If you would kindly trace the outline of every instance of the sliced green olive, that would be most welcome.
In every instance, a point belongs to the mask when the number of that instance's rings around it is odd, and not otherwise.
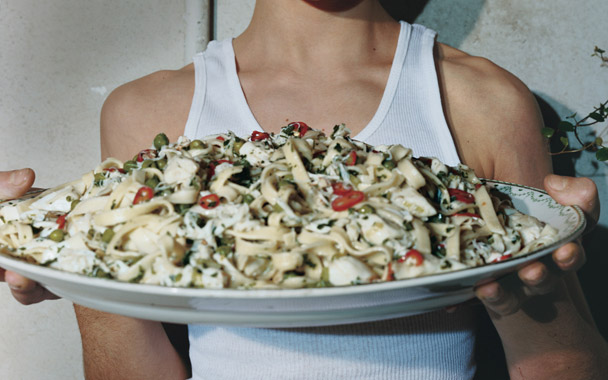
[[[396,166],[394,161],[390,159],[385,159],[382,163],[382,165],[386,168],[390,170],[394,169]]]
[[[65,235],[64,231],[60,229],[55,229],[57,230],[52,231],[49,236],[50,239],[56,242],[60,242],[64,240]]]
[[[167,163],[167,158],[165,157],[162,158],[156,161],[156,164],[157,168],[163,170],[165,167]]]
[[[111,228],[107,228],[102,235],[102,242],[106,243],[106,244],[110,242],[114,236],[115,233],[114,232]]]
[[[252,194],[244,194],[242,198],[243,202],[247,204],[251,204],[255,199]]]
[[[142,168],[155,168],[156,166],[156,164],[154,160],[149,159],[142,161]]]
[[[153,143],[155,148],[158,150],[159,150],[164,146],[168,145],[169,144],[169,140],[167,136],[163,133],[159,133],[154,139]]]
[[[358,212],[362,214],[371,214],[375,212],[375,209],[371,206],[367,204],[365,204],[358,209]]]
[[[101,172],[94,174],[94,179],[97,183],[98,182],[105,180],[106,178],[105,174]]]
[[[130,172],[133,170],[138,168],[138,164],[137,161],[133,160],[127,160],[123,165],[123,170],[125,170],[125,172]]]
[[[204,149],[204,143],[200,140],[194,140],[190,142],[189,148],[190,150],[195,149]]]

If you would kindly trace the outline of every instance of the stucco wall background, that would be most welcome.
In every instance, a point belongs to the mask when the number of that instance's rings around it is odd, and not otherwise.
[[[98,117],[103,101],[110,91],[121,84],[161,68],[178,68],[188,62],[191,55],[205,46],[209,4],[206,0],[188,0],[169,2],[158,0],[97,0],[85,2],[77,0],[0,0],[0,170],[27,166],[36,169],[38,176],[36,187],[52,186],[75,178],[95,166],[99,159]],[[416,21],[437,30],[440,40],[473,54],[487,57],[517,75],[560,117],[577,112],[581,115],[608,98],[608,68],[600,67],[599,60],[590,57],[595,44],[608,50],[608,32],[601,16],[608,13],[608,3],[602,0],[541,0],[533,2],[521,0],[430,0]],[[16,379],[82,379],[79,337],[70,304],[66,301],[46,302],[40,305],[25,307],[13,300],[5,286],[0,284],[0,377]],[[218,0],[216,22],[216,38],[235,36],[247,26],[254,0]],[[600,285],[597,269],[607,262],[600,247],[607,246],[608,212],[603,212],[600,224],[589,238],[589,263],[581,273],[587,287]],[[604,205],[608,204],[606,166],[594,162],[590,153],[573,159],[562,159],[555,170],[592,177],[598,185]],[[597,317],[605,318],[591,294]]]

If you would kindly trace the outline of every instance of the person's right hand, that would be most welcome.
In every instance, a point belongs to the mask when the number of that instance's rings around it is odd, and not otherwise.
[[[0,280],[7,283],[15,299],[21,303],[26,305],[40,302],[47,299],[57,299],[58,297],[51,293],[39,284],[16,273],[0,268]],[[23,169],[5,172],[0,172],[0,200],[13,199],[21,196],[31,187],[34,181],[35,177],[34,171],[30,169]]]

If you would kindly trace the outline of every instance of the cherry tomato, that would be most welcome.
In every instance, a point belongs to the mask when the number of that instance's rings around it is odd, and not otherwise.
[[[450,196],[454,200],[469,204],[474,203],[475,201],[475,197],[470,193],[469,192],[454,188],[448,188],[448,192]]]
[[[344,211],[350,208],[359,203],[365,199],[365,194],[360,191],[355,191],[353,190],[348,193],[337,198],[331,203],[333,211]]]
[[[404,256],[398,259],[398,262],[402,263],[409,259],[413,259],[415,263],[415,266],[420,266],[422,265],[424,261],[424,257],[423,256],[418,250],[412,249],[407,252]]]
[[[220,204],[220,199],[218,195],[214,194],[208,194],[210,195],[203,196],[199,201],[199,205],[205,209],[212,209],[216,207]]]
[[[332,184],[333,192],[335,194],[341,196],[341,195],[345,195],[353,191],[351,187],[340,182],[339,182]]]
[[[302,122],[293,122],[289,124],[288,123],[288,127],[293,127],[293,130],[299,132],[299,137],[303,137],[307,132],[309,130],[309,126],[306,123]]]
[[[260,141],[266,139],[267,139],[271,136],[268,133],[264,132],[254,131],[251,136],[251,141]]]
[[[151,159],[156,157],[156,150],[152,149],[145,149],[138,153],[137,158],[137,162],[142,162],[146,159]]]
[[[154,194],[154,190],[148,186],[144,186],[139,189],[134,198],[133,203],[135,205],[149,200],[153,198]]]
[[[59,216],[56,221],[56,222],[58,225],[58,229],[62,229],[65,227],[66,219],[66,214]]]

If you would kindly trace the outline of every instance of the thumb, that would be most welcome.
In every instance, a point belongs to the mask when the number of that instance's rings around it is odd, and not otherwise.
[[[600,212],[600,206],[597,187],[591,179],[584,177],[576,177],[560,176],[552,174],[545,177],[544,182],[545,188],[551,197],[555,199],[558,203],[565,205],[577,205],[584,211],[588,218],[588,222],[593,225],[597,222]]]
[[[36,176],[32,169],[27,168],[23,169],[3,172],[0,172],[0,200],[5,199],[10,199],[18,197],[27,191],[32,185]]]

